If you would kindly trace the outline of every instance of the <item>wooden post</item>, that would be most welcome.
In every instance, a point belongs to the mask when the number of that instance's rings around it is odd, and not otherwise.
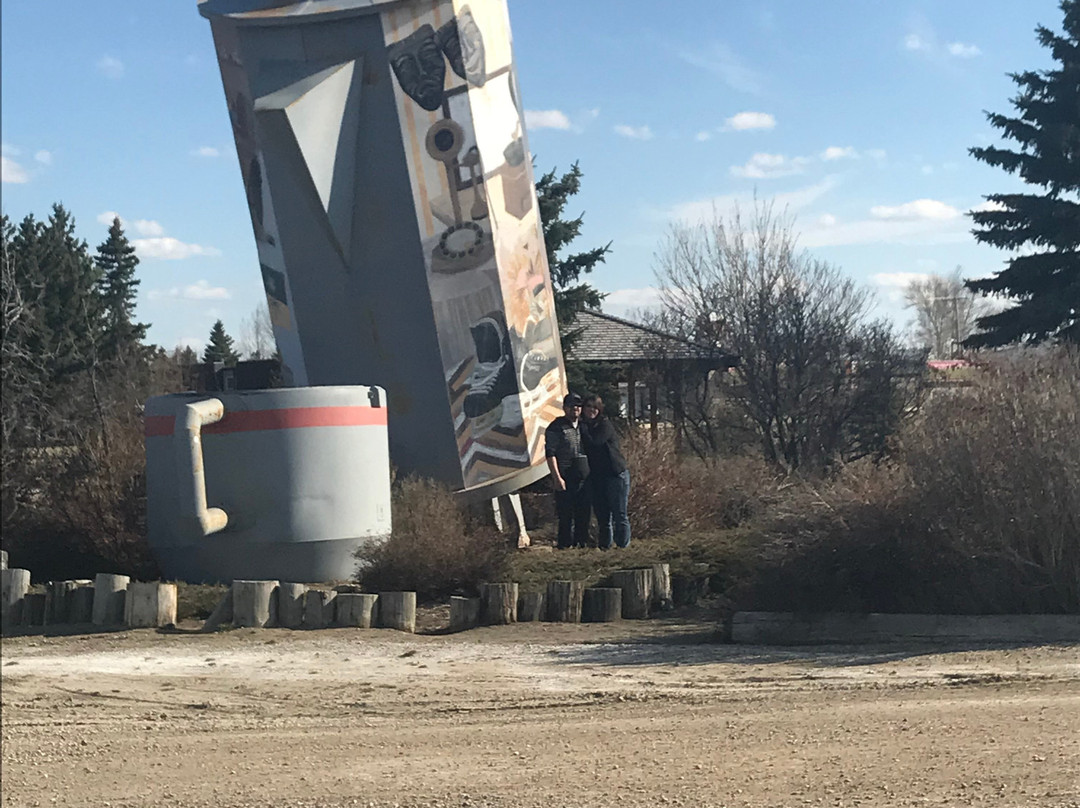
[[[621,570],[613,571],[610,576],[612,586],[622,589],[622,617],[629,619],[646,619],[649,615],[651,592],[652,572],[651,568],[639,568],[641,569]]]
[[[94,596],[94,587],[92,583],[79,584],[72,593],[69,619],[72,624],[88,624],[92,622],[92,615]]]
[[[672,579],[672,594],[674,605],[693,605],[708,595],[710,583],[710,575],[674,575]]]
[[[303,621],[305,598],[309,586],[301,583],[284,582],[279,584],[278,591],[278,625],[283,628],[298,629],[303,626]]]
[[[544,616],[544,592],[524,592],[519,594],[517,610],[517,618],[518,622],[533,622],[542,620]]]
[[[633,364],[627,364],[626,377],[628,394],[627,403],[627,419],[631,428],[636,427],[636,382]]]
[[[584,589],[583,598],[582,622],[612,622],[620,619],[622,611],[622,590],[614,587],[594,587]]]
[[[334,599],[335,609],[335,624],[339,626],[369,628],[373,627],[373,619],[378,596],[374,594],[364,593],[338,593]]]
[[[233,625],[240,627],[265,627],[275,625],[277,621],[277,602],[276,591],[279,585],[278,580],[234,580],[232,584],[233,600]]]
[[[673,606],[671,577],[669,564],[663,563],[652,564],[652,609],[657,610],[670,610]]]
[[[517,622],[518,583],[492,583],[480,585],[481,603],[481,621],[487,625],[501,625]]]
[[[128,587],[126,596],[124,621],[126,626],[133,628],[158,627],[175,624],[177,609],[177,588],[175,583],[145,582],[131,582]]]
[[[117,625],[123,623],[125,609],[124,605],[127,587],[130,581],[129,576],[100,573],[95,576],[94,589],[95,593],[92,611],[92,624],[97,625]]]
[[[25,627],[41,627],[45,624],[47,601],[47,595],[44,593],[35,593],[31,592],[26,594],[23,599],[21,612],[22,616],[21,624]]]
[[[330,627],[334,621],[334,610],[337,593],[332,591],[316,589],[308,589],[304,596],[304,605],[302,625],[307,629],[322,629]]]
[[[200,630],[203,632],[210,632],[216,630],[220,625],[227,624],[231,624],[233,620],[233,589],[230,587],[206,620]]]
[[[378,598],[379,607],[378,612],[378,622],[381,627],[394,629],[413,633],[415,629],[416,603],[416,592],[380,592]]]
[[[15,568],[0,570],[0,616],[3,627],[15,626],[21,622],[21,612],[24,599],[30,587],[31,579],[30,570]]]
[[[66,624],[70,618],[70,606],[71,596],[77,586],[75,582],[71,580],[53,581],[48,584],[46,590],[47,597],[46,624],[53,625]]]
[[[456,632],[474,628],[479,625],[479,621],[481,602],[481,598],[472,598],[453,596],[450,599],[450,632]]]
[[[546,594],[548,621],[556,622],[581,623],[581,618],[583,595],[585,587],[584,581],[563,581],[549,581]]]

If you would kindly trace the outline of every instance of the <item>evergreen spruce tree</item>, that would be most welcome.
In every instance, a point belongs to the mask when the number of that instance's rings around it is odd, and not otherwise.
[[[98,246],[94,261],[100,273],[99,290],[103,312],[103,333],[101,339],[101,352],[103,357],[110,360],[117,359],[124,361],[138,352],[142,341],[146,335],[148,324],[135,322],[135,305],[139,280],[135,276],[135,269],[139,262],[134,249],[123,232],[120,220],[116,216],[109,229],[107,239]]]
[[[539,210],[555,298],[555,306],[564,350],[571,348],[575,335],[573,325],[576,312],[584,308],[600,308],[604,295],[586,282],[581,282],[581,276],[592,271],[597,264],[604,262],[611,249],[610,242],[604,246],[560,257],[560,253],[580,235],[584,213],[573,219],[564,219],[563,214],[569,198],[579,192],[582,173],[576,161],[569,171],[557,177],[555,168],[543,175],[536,183]]]
[[[541,176],[536,185],[538,204],[553,287],[556,313],[564,356],[572,354],[574,344],[580,337],[580,328],[575,326],[577,312],[587,308],[599,309],[605,295],[581,279],[581,275],[590,273],[597,264],[604,262],[611,249],[611,243],[581,252],[559,256],[580,234],[584,213],[573,219],[564,219],[563,214],[569,199],[579,191],[582,175],[579,165],[575,162],[569,171],[558,177],[555,168]],[[617,416],[618,409],[610,404],[618,400],[618,370],[610,366],[588,365],[566,358],[568,389],[578,393],[600,393],[611,407],[610,413]]]
[[[203,363],[223,362],[227,366],[234,366],[240,357],[235,350],[233,338],[226,333],[222,322],[219,318],[214,324],[209,335],[209,343],[203,353]]]
[[[1010,251],[1013,255],[993,277],[966,282],[971,291],[1011,298],[1017,305],[976,320],[980,330],[964,341],[968,347],[991,347],[1014,343],[1035,343],[1047,340],[1080,342],[1080,203],[1076,200],[1080,187],[1080,0],[1062,0],[1060,6],[1064,14],[1064,35],[1060,36],[1042,25],[1036,29],[1040,43],[1049,49],[1060,66],[1051,70],[1010,74],[1021,91],[1012,101],[1018,117],[987,113],[989,122],[1020,147],[1014,150],[995,147],[973,148],[969,151],[976,159],[1019,175],[1027,184],[1041,188],[1041,192],[987,195],[988,209],[973,213],[975,239]]]
[[[98,289],[100,274],[90,256],[86,242],[76,237],[74,218],[59,204],[55,204],[47,223],[39,228],[32,256],[37,265],[27,267],[29,285],[40,284],[38,323],[43,344],[41,355],[54,381],[92,366],[96,362],[102,314]]]

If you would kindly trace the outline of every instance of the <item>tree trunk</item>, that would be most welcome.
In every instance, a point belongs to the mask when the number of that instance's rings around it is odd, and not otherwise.
[[[389,628],[413,633],[415,629],[416,605],[416,592],[380,592],[378,598],[378,605],[379,625],[384,628]]]
[[[457,632],[473,628],[479,625],[481,599],[452,596],[450,600],[450,632]]]
[[[335,624],[339,626],[366,628],[372,628],[374,613],[378,597],[376,594],[362,593],[338,593],[334,599],[335,603]]]
[[[641,568],[637,569],[613,571],[610,576],[612,586],[622,589],[622,617],[628,619],[644,619],[648,617],[650,612],[652,573],[652,568]]]
[[[481,621],[487,625],[502,625],[517,622],[518,583],[492,583],[480,585],[481,605]]]
[[[277,589],[280,583],[275,580],[234,580],[232,584],[233,598],[233,625],[240,627],[266,627],[277,624]]]
[[[94,588],[93,583],[81,584],[72,592],[69,618],[71,623],[77,625],[91,623],[94,597]]]
[[[120,625],[123,621],[126,590],[130,580],[129,576],[101,573],[95,576],[95,593],[92,614],[92,621],[94,625]]]
[[[304,596],[304,608],[302,624],[305,629],[324,629],[330,627],[334,621],[334,615],[336,592],[318,589],[308,589]]]
[[[560,622],[577,623],[581,622],[582,604],[585,585],[583,581],[564,581],[550,581],[547,588],[546,598],[548,609],[548,620],[552,622]]]
[[[283,628],[300,629],[303,625],[305,598],[308,588],[306,584],[290,582],[284,582],[279,585],[278,592],[278,625]]]
[[[673,608],[671,575],[669,565],[665,563],[652,564],[652,606],[654,610],[667,610]]]
[[[622,611],[622,590],[614,587],[594,587],[585,589],[583,595],[582,622],[612,622],[620,619]]]
[[[211,613],[205,621],[201,629],[202,632],[209,632],[214,631],[220,626],[226,624],[231,624],[233,620],[233,589],[230,587]]]
[[[518,622],[533,622],[542,620],[544,616],[544,605],[545,597],[543,592],[525,592],[519,594],[517,612],[517,618]]]

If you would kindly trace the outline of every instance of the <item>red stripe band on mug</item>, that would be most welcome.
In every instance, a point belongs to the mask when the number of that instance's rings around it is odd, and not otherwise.
[[[315,427],[382,426],[387,424],[387,409],[358,406],[341,406],[336,407],[315,407],[227,412],[221,421],[203,427],[202,432],[208,434],[226,434],[240,432],[275,430]],[[158,437],[174,434],[176,416],[170,415],[145,416],[145,437]]]

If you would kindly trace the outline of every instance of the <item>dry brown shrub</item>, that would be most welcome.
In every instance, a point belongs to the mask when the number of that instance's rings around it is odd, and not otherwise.
[[[361,547],[356,554],[359,564],[358,579],[367,591],[415,591],[421,600],[430,600],[458,593],[475,594],[481,582],[499,580],[506,567],[508,551],[505,542],[495,529],[483,524],[444,486],[431,480],[411,476],[395,481],[392,502],[392,536],[384,542]]]
[[[1080,357],[1076,350],[1061,349],[1008,361],[996,360],[975,376],[973,386],[939,392],[901,433],[896,454],[888,464],[853,463],[827,483],[791,482],[763,522],[765,539],[752,549],[757,558],[751,584],[741,594],[745,606],[769,609],[971,613],[1080,612]]]
[[[662,433],[654,437],[642,430],[628,434],[621,444],[631,472],[629,512],[633,535],[637,538],[693,531],[729,528],[741,525],[754,515],[766,495],[775,488],[775,479],[759,458],[741,456],[718,458],[707,461],[680,453],[673,437]]]

